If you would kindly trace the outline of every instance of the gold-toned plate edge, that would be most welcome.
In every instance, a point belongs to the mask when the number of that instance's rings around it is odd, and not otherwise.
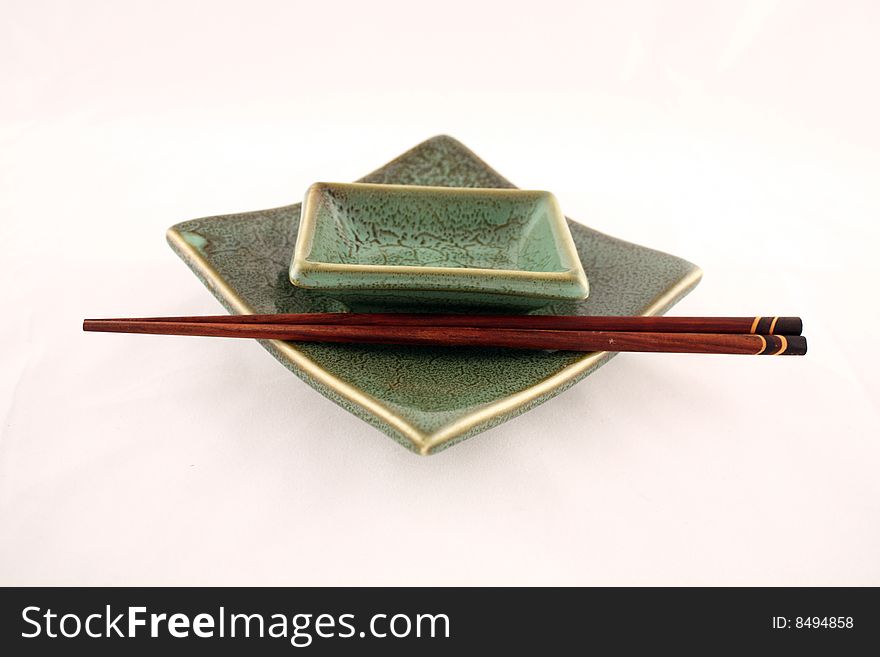
[[[360,407],[396,429],[411,443],[417,452],[422,453],[427,436],[372,397],[330,373],[290,343],[278,340],[265,340],[308,375],[339,394],[352,403]],[[178,253],[188,258],[191,265],[198,270],[199,275],[210,282],[229,304],[240,314],[255,314],[255,310],[235,291],[195,247],[188,242],[175,228],[171,226],[166,233],[167,240]]]
[[[521,407],[542,396],[550,393],[576,378],[603,358],[609,352],[604,351],[589,353],[574,363],[534,385],[519,392],[491,403],[470,414],[463,416],[427,437],[425,445],[422,449],[425,454],[435,451],[444,444],[481,424],[486,423],[498,416]],[[702,278],[703,270],[695,266],[693,270],[655,298],[640,314],[646,316],[659,314],[667,308],[680,296],[685,294],[695,287]]]

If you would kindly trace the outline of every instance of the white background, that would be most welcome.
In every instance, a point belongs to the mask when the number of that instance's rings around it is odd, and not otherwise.
[[[872,2],[410,2],[0,2],[0,442],[0,584],[880,584],[880,462],[877,357],[880,183],[880,5]],[[599,230],[686,257],[705,268],[705,280],[674,312],[681,314],[801,314],[812,346],[806,359],[624,355],[546,405],[434,457],[416,457],[297,380],[253,342],[81,334],[82,317],[217,313],[220,306],[164,243],[164,229],[182,219],[293,204],[313,180],[353,180],[437,132],[453,134],[519,186],[554,190],[567,214]]]

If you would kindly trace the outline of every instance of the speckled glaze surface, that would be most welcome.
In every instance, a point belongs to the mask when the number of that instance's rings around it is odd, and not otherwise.
[[[485,189],[353,183],[315,183],[306,193],[290,275],[292,284],[319,291],[347,302],[373,302],[378,295],[399,305],[426,303],[442,308],[452,305],[488,305],[538,308],[554,301],[581,300],[587,297],[588,284],[566,221],[554,196],[548,192],[493,188]]]
[[[582,379],[613,357],[607,352],[590,353],[285,343],[280,341],[262,341],[265,348],[285,366],[323,394],[416,453],[431,454],[503,422],[546,401]],[[289,284],[288,271],[300,218],[300,204],[275,209],[187,221],[168,230],[169,243],[229,311],[234,313],[325,312],[344,310],[340,301]],[[571,233],[591,283],[590,297],[582,302],[559,302],[540,311],[549,314],[615,315],[660,314],[696,286],[702,273],[695,265],[679,258],[616,239],[569,221]],[[443,186],[512,188],[511,184],[455,139],[442,136],[429,139],[361,180],[374,183]]]

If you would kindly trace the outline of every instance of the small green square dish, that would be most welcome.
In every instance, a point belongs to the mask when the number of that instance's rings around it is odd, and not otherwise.
[[[401,305],[432,303],[440,305],[499,306],[538,308],[554,302],[584,300],[588,294],[587,279],[568,226],[554,196],[550,192],[505,189],[347,183],[314,183],[306,193],[295,251],[290,268],[290,282],[300,287],[312,289],[352,305],[391,303]]]

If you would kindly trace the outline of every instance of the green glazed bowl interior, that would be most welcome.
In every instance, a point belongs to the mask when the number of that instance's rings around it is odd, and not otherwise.
[[[388,298],[394,301],[434,301],[539,305],[561,300],[582,300],[588,295],[588,283],[566,222],[553,195],[548,192],[501,189],[454,188],[372,184],[316,183],[307,192],[297,244],[289,276],[295,285],[331,294],[335,290],[347,297]]]

